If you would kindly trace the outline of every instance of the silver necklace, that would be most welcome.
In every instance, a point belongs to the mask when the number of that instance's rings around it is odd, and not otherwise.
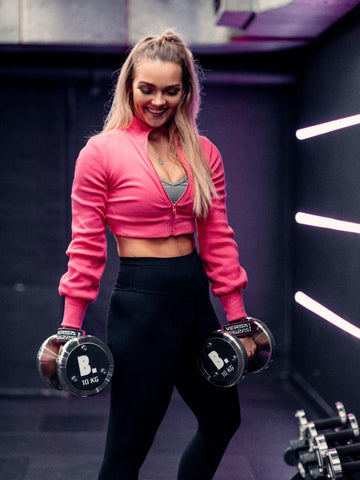
[[[157,161],[160,165],[164,165],[164,162],[160,156],[159,158],[158,156]]]

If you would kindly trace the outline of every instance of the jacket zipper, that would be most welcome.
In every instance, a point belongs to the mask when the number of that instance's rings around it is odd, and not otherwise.
[[[172,208],[171,206],[172,210],[171,210],[172,212],[172,236],[174,236],[175,224],[175,216],[177,212],[176,208],[177,202],[174,205],[172,202]]]
[[[147,151],[146,152],[147,156],[152,167],[154,173],[156,177],[162,188],[164,194],[169,202],[171,206],[171,215],[172,219],[171,234],[174,235],[175,220],[175,216],[177,212],[176,208],[178,203],[179,203],[189,187],[189,181],[184,192],[180,198],[179,198],[175,204],[172,202],[161,180],[161,179],[152,162]],[[185,171],[189,179],[189,173],[187,169],[184,164]]]

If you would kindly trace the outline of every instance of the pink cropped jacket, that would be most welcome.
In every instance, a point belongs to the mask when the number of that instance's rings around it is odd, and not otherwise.
[[[189,181],[185,192],[174,205],[171,201],[148,155],[148,138],[151,128],[134,117],[131,126],[126,130],[115,129],[90,139],[80,153],[76,163],[72,194],[72,240],[66,252],[69,257],[68,270],[60,279],[59,293],[65,296],[65,306],[62,326],[81,328],[88,303],[96,300],[103,271],[105,266],[107,249],[106,236],[107,225],[114,235],[135,238],[160,238],[197,233],[198,252],[210,282],[213,295],[220,297],[228,322],[246,316],[241,291],[247,284],[246,273],[239,263],[237,246],[235,242],[233,230],[228,225],[225,200],[225,181],[222,161],[219,151],[206,137],[199,137],[213,175],[213,180],[217,193],[209,213],[205,219],[196,218],[193,212],[194,182],[189,163],[180,150],[179,155],[187,172]]]

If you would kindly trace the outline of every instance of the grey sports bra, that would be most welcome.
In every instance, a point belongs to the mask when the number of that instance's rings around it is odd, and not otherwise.
[[[172,203],[176,203],[184,193],[188,183],[188,176],[186,175],[185,177],[177,182],[170,182],[163,179],[161,179],[161,181],[164,187],[172,202]]]

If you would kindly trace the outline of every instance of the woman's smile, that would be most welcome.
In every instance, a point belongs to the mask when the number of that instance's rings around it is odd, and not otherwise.
[[[152,128],[159,128],[165,125],[168,120],[175,114],[182,97],[182,69],[180,65],[169,62],[155,61],[145,60],[136,67],[135,76],[133,81],[132,88],[134,111],[134,115]]]

